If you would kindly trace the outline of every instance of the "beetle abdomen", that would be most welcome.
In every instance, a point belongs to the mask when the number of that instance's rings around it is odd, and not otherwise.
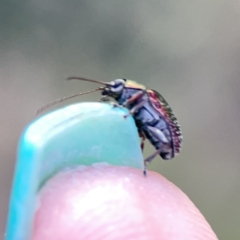
[[[168,124],[170,133],[171,135],[171,143],[173,150],[172,157],[173,157],[179,153],[181,149],[182,141],[182,134],[180,126],[172,110],[169,105],[166,101],[162,96],[162,95],[155,90],[148,90],[149,100],[149,101],[157,112],[163,117]]]

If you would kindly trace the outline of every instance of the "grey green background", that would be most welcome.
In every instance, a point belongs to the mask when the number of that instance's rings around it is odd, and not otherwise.
[[[236,0],[224,0],[200,1],[178,0],[146,1],[142,0],[122,1],[81,1],[77,0],[21,1],[9,1],[5,0],[1,2],[0,13],[0,135],[0,236],[4,235],[8,202],[14,167],[18,139],[23,129],[33,118],[38,107],[56,98],[97,87],[96,85],[83,82],[65,82],[64,78],[71,75],[77,75],[107,81],[122,77],[135,80],[157,90],[165,97],[172,107],[181,124],[184,136],[183,152],[175,160],[163,162],[159,157],[151,164],[150,169],[161,173],[178,186],[189,196],[205,216],[220,239],[240,240],[240,158],[240,132],[239,128],[240,112],[239,108],[240,100],[239,92],[240,88],[240,2]],[[85,101],[98,100],[98,93],[75,99],[75,101]],[[147,143],[145,157],[153,151],[153,147]]]

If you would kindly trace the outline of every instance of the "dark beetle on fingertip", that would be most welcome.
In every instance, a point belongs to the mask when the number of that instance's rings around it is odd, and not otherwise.
[[[78,80],[92,82],[100,84],[105,86],[91,91],[76,94],[71,96],[58,99],[44,106],[38,110],[37,114],[54,105],[74,97],[97,91],[102,91],[103,96],[99,101],[110,101],[109,97],[112,98],[118,103],[112,103],[114,107],[124,107],[129,110],[129,114],[124,116],[125,118],[132,114],[134,119],[140,136],[142,140],[141,145],[143,151],[145,137],[149,140],[156,150],[155,152],[144,160],[144,176],[146,173],[147,163],[152,161],[158,154],[165,160],[172,159],[180,152],[182,143],[182,134],[180,126],[168,103],[166,101],[156,90],[149,90],[144,86],[133,81],[125,79],[119,79],[109,82],[105,82],[79,77],[70,77],[66,80]]]

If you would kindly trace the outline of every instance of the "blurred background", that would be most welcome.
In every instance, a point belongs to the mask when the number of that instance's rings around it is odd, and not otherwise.
[[[103,1],[57,0],[39,1],[35,0],[15,1],[2,0],[0,11],[0,127],[0,237],[4,234],[11,183],[14,170],[18,139],[25,126],[34,119],[36,111],[39,107],[57,98],[95,88],[95,84],[82,82],[65,82],[64,77],[75,75],[107,81],[117,78],[126,78],[134,80],[160,92],[170,104],[179,120],[184,134],[183,152],[173,161],[163,161],[158,157],[150,166],[150,170],[158,171],[183,190],[192,200],[204,215],[220,239],[240,240],[240,132],[239,128],[240,112],[239,108],[240,100],[239,92],[240,88],[240,2],[236,0],[211,0],[193,1],[161,0]],[[95,101],[99,99],[99,95],[95,93],[72,101]],[[152,153],[153,147],[148,143],[144,155]]]

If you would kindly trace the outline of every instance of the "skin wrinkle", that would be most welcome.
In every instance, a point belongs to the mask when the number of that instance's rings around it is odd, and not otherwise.
[[[48,240],[56,239],[60,240],[99,239],[109,240],[128,239],[146,239],[177,240],[185,239],[198,240],[212,240],[217,239],[211,228],[204,218],[185,194],[173,184],[159,174],[149,171],[147,177],[143,176],[141,170],[126,167],[106,166],[96,166],[92,167],[88,167],[83,170],[78,169],[66,170],[53,177],[43,188],[40,192],[41,201],[35,219],[33,240]]]

